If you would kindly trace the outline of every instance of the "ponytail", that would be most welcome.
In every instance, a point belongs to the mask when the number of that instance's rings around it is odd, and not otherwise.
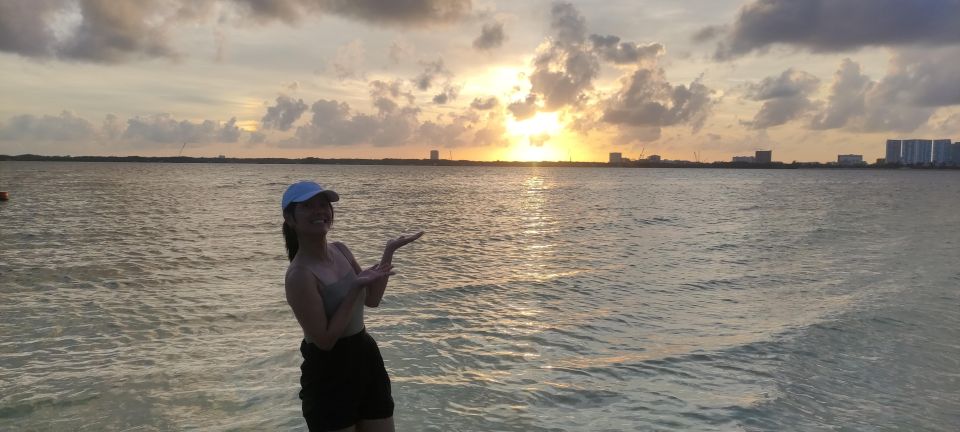
[[[291,262],[296,255],[298,251],[299,247],[298,239],[295,230],[291,227],[284,221],[282,229],[285,242],[285,246],[287,251],[288,258]]]
[[[299,243],[296,232],[293,228],[284,221],[282,227],[282,231],[285,243],[285,247],[287,251],[288,258],[291,262],[296,255],[299,249]],[[296,207],[297,203],[292,203],[283,210],[285,216],[289,213],[290,219],[294,218],[293,214]]]

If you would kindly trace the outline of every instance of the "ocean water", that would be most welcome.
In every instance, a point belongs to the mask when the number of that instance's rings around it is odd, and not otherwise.
[[[342,194],[331,238],[346,242],[363,266],[374,264],[387,238],[424,229],[427,235],[395,256],[396,271],[380,308],[366,311],[368,331],[377,339],[393,381],[398,431],[585,431],[682,430],[715,431],[954,431],[960,419],[960,173],[940,171],[817,170],[716,170],[63,163],[0,162],[0,187],[12,196],[0,208],[0,430],[305,430],[297,397],[300,330],[283,298],[285,262],[278,200],[287,183],[314,178]]]

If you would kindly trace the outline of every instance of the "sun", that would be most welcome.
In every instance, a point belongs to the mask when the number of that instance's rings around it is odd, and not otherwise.
[[[508,119],[506,126],[508,133],[518,138],[526,138],[547,135],[555,135],[564,130],[559,120],[559,116],[557,112],[548,113],[546,112],[538,112],[531,118],[519,121],[512,118]]]
[[[559,115],[555,112],[551,113],[539,112],[530,118],[520,121],[511,118],[507,120],[506,126],[507,132],[513,142],[508,154],[509,160],[526,161],[542,161],[563,159],[561,151],[551,144],[551,140],[563,132],[563,127],[559,120]]]

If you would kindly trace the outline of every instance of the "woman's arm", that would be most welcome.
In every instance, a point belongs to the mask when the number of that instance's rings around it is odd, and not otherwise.
[[[388,276],[366,285],[367,292],[364,304],[368,307],[378,307],[384,293],[389,278]],[[335,242],[334,245],[340,250],[350,263],[354,270],[357,274],[361,273],[361,267],[347,246],[341,242]],[[392,252],[387,256],[386,250],[383,259],[380,261],[379,266],[392,267]]]
[[[400,236],[387,242],[380,262],[375,267],[384,268],[382,267],[392,268],[392,258],[395,251],[400,248],[420,238],[425,233],[421,231],[413,235],[407,236]],[[378,307],[385,291],[386,286],[389,278],[385,277],[366,285],[367,293],[365,303],[366,307]],[[343,243],[337,242],[336,245],[350,262],[355,271],[359,273],[361,268],[352,254],[347,247]]]
[[[317,279],[307,268],[297,266],[293,268],[288,272],[285,283],[286,298],[293,311],[296,318],[311,341],[324,351],[332,348],[348,324],[352,316],[355,304],[359,296],[363,284],[359,283],[350,289],[337,309],[329,319],[326,315],[322,297],[317,290]],[[389,272],[389,266],[385,271],[375,270],[373,274],[366,277],[385,277]]]

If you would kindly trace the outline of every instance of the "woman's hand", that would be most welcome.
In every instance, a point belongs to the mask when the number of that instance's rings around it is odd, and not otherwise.
[[[388,240],[385,250],[391,253],[395,251],[401,247],[406,245],[420,238],[424,234],[423,230],[415,234],[407,236],[400,236],[394,239]]]
[[[396,274],[392,271],[393,267],[392,265],[382,265],[378,263],[359,273],[356,278],[357,286],[364,286],[383,278]]]

